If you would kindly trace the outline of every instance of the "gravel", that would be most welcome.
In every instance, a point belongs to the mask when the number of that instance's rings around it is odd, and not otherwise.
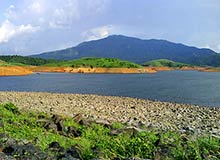
[[[69,94],[34,92],[0,92],[0,103],[5,103],[12,102],[19,108],[23,110],[37,111],[73,117],[80,114],[85,119],[94,121],[101,120],[107,121],[111,123],[116,122],[125,123],[137,127],[165,130],[175,130],[183,132],[190,131],[200,134],[205,133],[210,133],[217,136],[220,136],[220,108],[203,107],[194,105],[163,102],[124,97],[105,96],[81,94]]]

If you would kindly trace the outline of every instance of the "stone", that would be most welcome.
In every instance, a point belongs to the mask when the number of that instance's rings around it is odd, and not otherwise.
[[[78,113],[80,114],[76,114],[73,118],[74,122],[79,123],[80,123],[81,120],[82,122],[83,118],[82,114]]]
[[[51,122],[47,119],[39,119],[38,121],[37,119],[37,124],[40,126],[46,126]]]
[[[57,142],[53,142],[49,144],[49,148],[60,148],[61,147],[59,143]]]
[[[0,160],[16,160],[14,157],[6,155],[6,154],[0,152]]]
[[[50,130],[57,131],[57,125],[53,123],[50,123],[44,128]]]
[[[125,127],[127,128],[122,128],[114,130],[111,130],[110,134],[113,135],[118,135],[123,133],[127,133],[131,135],[135,134],[139,132],[140,132],[144,131],[136,127]]]
[[[3,152],[7,155],[12,156],[16,155],[16,159],[45,159],[48,157],[46,153],[42,152],[39,148],[31,144],[27,144],[29,145],[14,145],[8,146],[3,149]]]
[[[81,136],[82,132],[78,129],[74,128],[76,127],[70,126],[72,127],[68,127],[67,132],[68,135],[72,136],[77,137]]]
[[[101,119],[98,119],[94,121],[96,122],[94,123],[99,124],[105,126],[103,127],[111,128],[111,123],[109,121]]]

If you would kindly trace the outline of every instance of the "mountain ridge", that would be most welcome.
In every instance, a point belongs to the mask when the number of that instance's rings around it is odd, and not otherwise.
[[[144,40],[139,38],[131,37],[120,35],[112,35],[105,38],[89,41],[83,42],[73,47],[55,51],[47,52],[35,55],[30,55],[33,57],[48,59],[69,60],[85,57],[113,58],[117,58],[123,60],[125,60],[141,64],[147,61],[158,59],[167,59],[184,63],[199,65],[209,65],[220,66],[220,55],[214,51],[210,49],[204,48],[199,48],[192,46],[188,46],[184,44],[180,43],[176,43],[165,40],[157,39],[152,39]]]

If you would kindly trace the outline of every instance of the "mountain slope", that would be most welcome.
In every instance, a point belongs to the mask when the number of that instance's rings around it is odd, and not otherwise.
[[[220,65],[220,59],[219,55],[215,52],[209,49],[201,49],[194,47],[187,46],[182,44],[174,43],[164,40],[157,40],[153,39],[149,40],[144,40],[136,38],[128,37],[120,35],[114,35],[103,39],[85,42],[80,44],[75,47],[69,48],[62,50],[34,55],[31,57],[35,57],[49,59],[55,59],[68,60],[75,59],[83,57],[95,57],[116,58],[126,60],[138,63],[143,63],[147,61],[158,59],[167,59],[179,62],[191,64],[202,65],[213,65],[214,61],[216,63],[214,65]],[[219,59],[216,62],[216,58]]]

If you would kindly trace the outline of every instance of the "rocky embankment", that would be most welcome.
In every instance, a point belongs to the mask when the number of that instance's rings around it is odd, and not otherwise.
[[[24,68],[23,67],[15,66],[0,66],[0,76],[20,76],[32,74],[32,71]]]
[[[71,73],[86,73],[90,74],[95,73],[103,73],[128,74],[147,73],[156,73],[159,71],[181,70],[191,70],[207,72],[219,72],[220,70],[219,68],[215,68],[197,67],[183,67],[179,68],[163,67],[154,67],[134,68],[87,68],[79,67],[81,68],[63,67],[55,67],[35,66],[26,66],[22,67],[16,66],[0,66],[0,76],[22,76],[31,74],[34,72],[52,72]]]
[[[59,72],[76,73],[154,73],[158,72],[154,69],[150,67],[148,68],[94,68],[96,67],[92,68],[80,67],[81,68],[65,67],[54,67],[36,66],[27,66],[26,68],[34,72]]]
[[[54,67],[36,66],[27,66],[25,68],[34,72],[58,72],[77,73],[119,73],[123,74],[123,73],[127,74],[132,73],[156,73],[159,71],[164,71],[179,70],[188,71],[195,70],[193,71],[211,72],[219,72],[220,70],[219,68],[198,67],[194,66],[190,67],[184,66],[186,67],[179,67],[175,68],[171,67],[153,67],[135,68],[86,68],[82,67],[78,68],[68,67]]]
[[[52,113],[53,114],[64,115],[73,117],[77,116],[84,119],[97,122],[106,122],[110,123],[115,122],[120,122],[139,128],[166,130],[175,130],[183,132],[189,130],[196,133],[210,133],[219,136],[220,134],[220,108],[201,107],[193,105],[162,102],[130,98],[120,97],[102,96],[94,95],[72,94],[41,93],[23,92],[0,92],[0,103],[4,103],[11,102],[21,109],[28,110]]]

